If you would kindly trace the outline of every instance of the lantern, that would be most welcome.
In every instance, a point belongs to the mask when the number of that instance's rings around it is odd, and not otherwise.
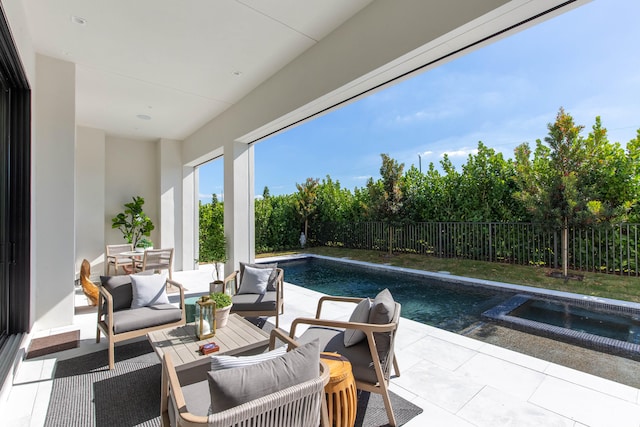
[[[196,337],[201,340],[215,336],[215,301],[209,298],[209,296],[202,296],[196,303],[195,323]]]

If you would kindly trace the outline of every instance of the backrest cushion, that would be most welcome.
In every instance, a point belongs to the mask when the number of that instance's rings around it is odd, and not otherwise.
[[[148,306],[152,306],[158,304],[169,304],[169,300],[166,291],[166,285],[167,273],[163,272],[162,274],[154,274],[150,275],[146,274],[135,274],[131,275],[132,289],[132,302],[130,307],[133,309]]]
[[[273,269],[268,281],[267,286],[267,291],[276,291],[277,274],[278,274],[276,269],[278,264],[276,263],[264,263],[266,264],[259,263],[251,264],[240,262],[240,277],[242,278],[244,274],[244,270],[247,265],[254,268]]]
[[[377,295],[373,301],[369,317],[369,323],[374,324],[387,324],[392,322],[395,312],[395,302],[389,290],[385,289]],[[390,349],[390,332],[381,333],[377,332],[373,334],[382,364],[385,364],[386,356]]]
[[[221,412],[242,404],[318,377],[320,357],[318,340],[314,340],[295,349],[279,357],[249,366],[215,371],[209,371],[208,376],[209,386],[211,397],[211,409],[213,413]]]
[[[356,306],[350,317],[349,322],[364,323],[368,323],[372,304],[371,300],[368,298],[363,298]],[[358,343],[367,337],[363,331],[355,329],[346,329],[344,333],[344,346],[349,347]]]
[[[287,348],[286,346],[282,346],[268,352],[254,355],[246,356],[215,355],[211,357],[211,370],[217,370],[234,368],[248,366],[255,364],[281,356],[285,354]]]
[[[117,311],[125,309],[130,309],[132,301],[132,287],[130,275],[123,275],[119,276],[100,276],[102,286],[112,295],[113,303],[113,310]],[[106,311],[106,303],[105,305],[105,313]]]
[[[255,268],[247,265],[244,270],[244,274],[242,274],[238,294],[263,294],[266,292],[269,279],[272,273],[272,269]]]

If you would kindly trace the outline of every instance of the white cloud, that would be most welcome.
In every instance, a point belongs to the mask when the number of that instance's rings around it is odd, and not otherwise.
[[[465,158],[470,154],[474,154],[474,155],[478,153],[478,150],[475,148],[471,148],[465,147],[460,149],[451,151],[445,151],[441,153],[441,157],[445,157],[443,156],[446,155],[450,157],[465,157]]]

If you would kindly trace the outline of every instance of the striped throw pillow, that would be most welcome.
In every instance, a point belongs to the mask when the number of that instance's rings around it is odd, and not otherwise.
[[[219,355],[211,356],[211,371],[254,365],[258,363],[276,358],[285,354],[287,349],[286,345],[268,352],[249,356],[239,356]]]

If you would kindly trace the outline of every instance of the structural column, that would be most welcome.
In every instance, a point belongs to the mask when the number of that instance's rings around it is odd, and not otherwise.
[[[254,193],[254,149],[253,145],[237,142],[229,142],[224,144],[224,221],[225,235],[227,239],[227,248],[228,260],[225,266],[225,275],[237,268],[240,262],[253,262],[255,257],[255,216]]]

